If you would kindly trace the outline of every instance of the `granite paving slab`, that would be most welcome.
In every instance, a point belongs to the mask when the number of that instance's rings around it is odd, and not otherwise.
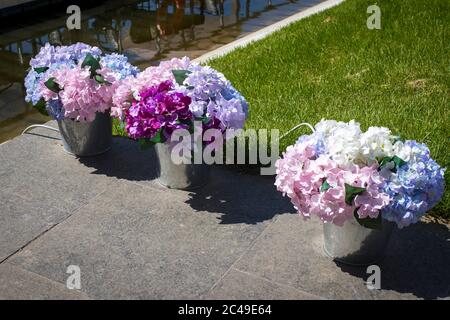
[[[238,257],[248,248],[264,228],[265,223],[249,224],[244,223],[222,224],[219,213],[193,211],[185,201],[188,193],[160,191],[130,183],[124,183],[102,194],[74,215],[28,246],[8,261],[12,264],[59,282],[64,283],[67,276],[65,272],[68,265],[79,265],[81,270],[83,291],[93,298],[145,298],[149,299],[174,298],[201,298],[221,277]]]
[[[367,288],[366,281],[369,275],[365,267],[354,267],[335,262],[324,254],[323,247],[322,226],[319,221],[304,221],[296,215],[285,214],[278,216],[277,220],[268,227],[255,244],[234,266],[238,270],[261,277],[270,281],[290,286],[303,291],[329,299],[407,299],[424,298],[428,299],[445,298],[449,296],[450,274],[447,269],[450,265],[450,254],[449,231],[447,227],[434,224],[420,223],[415,226],[401,230],[396,229],[390,241],[385,258],[378,264],[381,271],[381,290],[371,290]]]
[[[84,293],[78,290],[67,289],[66,286],[9,264],[7,263],[0,264],[0,300],[86,300],[90,298]]]
[[[0,196],[1,209],[0,210],[0,262],[4,260],[17,251],[67,217],[67,213],[63,211],[50,206],[43,205],[37,201],[25,201],[20,197],[13,195],[7,195],[2,193]]]
[[[450,299],[450,245],[448,228],[442,225],[422,222],[403,230],[396,230],[389,245],[386,257],[379,265],[381,269],[381,290],[369,290],[365,282],[368,276],[365,268],[346,266],[335,262],[323,253],[322,225],[319,221],[303,221],[293,210],[292,205],[275,190],[273,177],[244,173],[239,168],[227,166],[212,166],[210,181],[202,188],[192,191],[170,190],[157,183],[158,160],[153,149],[141,150],[136,142],[122,138],[114,138],[112,150],[98,157],[78,159],[64,152],[57,133],[38,129],[31,134],[19,137],[0,146],[0,298],[51,299],[55,298],[134,299],[415,299]],[[69,291],[65,287],[69,265],[78,265],[81,271],[81,291]]]
[[[48,204],[68,212],[75,210],[106,189],[108,183],[104,180],[98,179],[91,175],[89,168],[80,165],[78,159],[64,152],[60,141],[54,138],[44,137],[37,135],[24,135],[2,145],[0,151],[3,159],[0,163],[0,180],[2,194],[13,194],[21,197],[26,201],[38,201],[43,204]]]
[[[58,134],[48,130],[39,128],[28,134],[16,138],[0,146],[0,262],[41,234],[68,217],[90,201],[122,179],[129,181],[136,179],[151,179],[154,174],[154,163],[151,159],[152,152],[141,152],[136,144],[127,139],[114,139],[113,149],[101,156],[93,158],[79,159],[64,152]],[[48,124],[55,126],[53,121]]]
[[[320,297],[309,294],[288,286],[279,284],[257,277],[257,276],[233,269],[231,269],[210,292],[206,296],[207,299],[216,299],[231,300],[235,299],[240,300],[270,300],[274,299],[285,300],[313,300],[320,299]]]

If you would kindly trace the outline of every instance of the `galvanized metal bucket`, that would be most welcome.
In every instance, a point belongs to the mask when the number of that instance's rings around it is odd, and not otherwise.
[[[111,149],[112,141],[112,124],[109,112],[97,113],[95,119],[91,122],[79,122],[72,119],[64,119],[58,121],[58,126],[65,151],[71,154],[81,157],[93,156],[101,154]]]
[[[210,166],[203,163],[201,164],[195,164],[191,163],[187,164],[175,164],[171,157],[171,151],[172,149],[168,143],[157,143],[155,146],[156,151],[159,161],[159,177],[157,180],[160,184],[169,188],[185,190],[195,189],[203,186],[208,182],[210,173]]]
[[[355,265],[369,265],[378,262],[384,257],[384,253],[394,227],[393,223],[382,219],[382,225],[381,229],[369,229],[361,226],[354,218],[345,222],[342,227],[331,223],[324,223],[323,229],[324,231],[324,252],[335,260],[346,264]]]

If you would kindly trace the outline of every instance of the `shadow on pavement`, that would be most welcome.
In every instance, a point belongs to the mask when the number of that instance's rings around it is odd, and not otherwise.
[[[101,155],[90,157],[79,158],[79,161],[86,166],[96,169],[92,174],[106,175],[106,176],[133,181],[147,181],[157,178],[159,169],[159,163],[154,148],[150,148],[142,151],[138,143],[130,139],[118,137],[114,137],[113,140],[113,144],[111,150]]]
[[[385,258],[379,264],[381,272],[381,289],[386,290],[391,290],[402,293],[410,293],[419,298],[430,299],[445,298],[450,295],[450,231],[446,226],[431,222],[428,223],[420,222],[404,229],[395,229],[388,246]],[[337,266],[343,271],[366,280],[369,275],[366,272],[366,267],[355,267],[336,262]]]
[[[223,214],[220,219],[222,224],[230,224],[239,223],[254,224],[272,219],[275,215],[283,213],[294,213],[295,211],[288,198],[283,198],[281,194],[277,191],[274,185],[274,176],[268,176],[250,175],[237,170],[228,168],[224,165],[221,166],[217,165],[212,168],[213,172],[209,183],[200,189],[190,192],[189,198],[186,202],[195,210],[200,211],[204,211]]]

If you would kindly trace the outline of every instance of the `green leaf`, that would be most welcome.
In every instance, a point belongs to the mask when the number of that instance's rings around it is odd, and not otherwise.
[[[174,76],[176,81],[179,85],[183,85],[184,81],[191,72],[187,70],[172,70],[172,72]]]
[[[38,112],[46,116],[50,116],[49,115],[46,109],[46,103],[44,99],[42,98],[41,98],[36,105],[33,106]]]
[[[206,116],[201,116],[203,117],[198,117],[194,120],[199,121],[200,121],[204,124],[206,124],[210,122],[211,120],[211,118]],[[188,122],[187,124],[189,124]]]
[[[162,130],[159,130],[154,137],[150,139],[151,142],[155,144],[157,143],[161,143],[164,142],[162,132]]]
[[[382,220],[381,214],[382,213],[378,214],[377,218],[362,218],[364,219],[359,218],[358,214],[357,213],[357,209],[355,209],[354,214],[354,216],[357,221],[361,226],[371,229],[381,229],[382,227],[382,223],[381,218]]]
[[[394,143],[399,141],[404,142],[405,142],[405,139],[399,135],[394,135],[396,136],[393,136],[394,141],[393,141]]]
[[[141,150],[144,150],[149,148],[155,144],[156,143],[154,143],[148,138],[142,138],[138,140]]]
[[[325,180],[322,185],[320,189],[320,192],[324,192],[327,191],[330,187],[331,189],[331,187],[327,181]]]
[[[349,205],[351,205],[356,195],[361,194],[367,190],[365,188],[355,187],[352,186],[346,183],[345,184],[345,202]]]
[[[95,76],[94,74],[94,78],[98,83],[102,84],[111,85],[111,83],[105,80],[103,76],[96,74]]]
[[[49,69],[49,67],[38,67],[34,68],[34,71],[38,73],[39,74],[43,73]]]
[[[83,68],[89,65],[91,73],[91,78],[94,74],[95,76],[95,71],[101,68],[100,64],[99,59],[97,59],[89,53],[88,53],[85,58],[81,66]]]
[[[397,168],[398,168],[406,164],[406,161],[405,161],[399,157],[398,156],[394,156],[392,161],[395,163],[396,167]]]
[[[51,78],[49,78],[44,84],[48,89],[56,93],[58,93],[62,90],[59,85],[55,80],[57,80],[53,77]]]
[[[383,167],[384,166],[391,161],[392,161],[392,157],[387,157],[387,156],[383,158],[382,159],[380,162],[380,167]]]
[[[188,126],[188,129],[187,129],[190,133],[194,133],[195,128],[194,121],[193,121],[190,119],[183,119],[175,121],[177,122],[175,123],[179,124],[183,124]],[[196,118],[193,120],[203,121],[203,117],[198,117],[200,118]]]
[[[157,143],[161,143],[164,142],[163,136],[162,134],[162,130],[159,130],[153,138],[140,138],[138,141],[142,150],[144,150],[149,148]]]
[[[380,164],[380,168],[385,166],[388,163],[392,162],[394,163],[394,167],[390,170],[395,173],[395,171],[396,173],[398,168],[406,164],[406,163],[404,160],[397,156],[392,156],[394,157],[385,157],[381,160]]]

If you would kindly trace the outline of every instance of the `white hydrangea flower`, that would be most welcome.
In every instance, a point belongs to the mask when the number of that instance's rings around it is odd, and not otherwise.
[[[333,120],[323,120],[316,125],[316,130],[323,133],[328,152],[332,159],[342,166],[347,167],[353,164],[354,161],[360,153],[360,139],[361,132],[359,123],[352,120],[348,123],[342,122],[337,122]]]
[[[407,145],[405,145],[405,143],[401,141],[394,142],[392,154],[397,156],[403,160],[407,162],[409,162],[413,156],[413,151],[411,147]]]
[[[377,163],[385,157],[391,157],[395,155],[406,161],[410,159],[413,152],[400,141],[396,141],[395,137],[388,128],[382,127],[369,127],[366,132],[362,132],[359,123],[352,119],[349,123],[339,121],[323,119],[315,125],[316,132],[320,134],[324,142],[327,153],[330,157],[343,167],[348,167],[354,164],[365,166],[370,166]]]
[[[408,144],[401,141],[397,141],[394,145],[393,148],[395,155],[396,155],[403,160],[407,162],[413,163],[418,162],[422,162],[423,160],[424,153],[424,149],[419,146],[420,145],[413,145],[410,143]],[[429,155],[429,150],[427,151]]]
[[[338,125],[338,122],[334,120],[327,120],[323,119],[315,125],[315,127],[316,131],[321,132],[325,137],[329,135]]]
[[[393,143],[393,137],[390,130],[384,127],[369,127],[367,131],[361,135],[360,141],[361,147],[361,158],[367,165],[371,165],[377,161],[377,159],[381,159],[387,156],[394,156]]]

